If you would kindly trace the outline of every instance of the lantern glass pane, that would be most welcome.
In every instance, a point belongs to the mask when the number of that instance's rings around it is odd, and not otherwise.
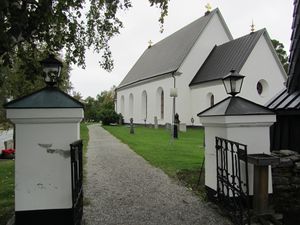
[[[225,89],[228,95],[231,91],[231,87],[230,80],[226,79],[222,81],[224,82],[223,83],[225,87]]]
[[[241,90],[243,79],[239,79],[237,80],[236,81],[236,89],[237,87],[236,91],[238,94]]]

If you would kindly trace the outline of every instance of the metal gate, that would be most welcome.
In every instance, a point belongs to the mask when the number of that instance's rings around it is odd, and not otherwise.
[[[248,167],[247,156],[247,146],[236,142],[217,137],[216,138],[216,149],[217,171],[217,195],[219,203],[220,203],[230,216],[235,224],[243,225],[246,224],[250,224],[249,201]]]
[[[82,189],[83,173],[82,152],[82,139],[70,144],[71,150],[71,165],[72,187],[72,200],[73,220],[73,224],[76,225],[80,225],[82,220],[83,210],[83,187]]]

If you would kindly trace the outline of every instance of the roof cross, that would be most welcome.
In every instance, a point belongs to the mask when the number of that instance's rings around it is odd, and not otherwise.
[[[251,29],[251,33],[255,32],[255,26],[253,21],[252,19],[252,24],[250,25]]]
[[[148,41],[148,45],[149,43],[148,48],[152,47],[153,42],[150,40]]]
[[[205,6],[205,7],[207,10],[207,12],[210,12],[212,8],[210,4],[211,3],[207,3]]]

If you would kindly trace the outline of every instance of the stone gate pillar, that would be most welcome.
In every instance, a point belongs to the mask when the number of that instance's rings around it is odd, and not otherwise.
[[[262,106],[239,97],[229,97],[214,106],[198,114],[205,129],[205,185],[208,191],[212,194],[216,192],[217,188],[216,157],[215,138],[216,136],[227,139],[247,145],[248,149],[248,154],[256,154],[261,153],[270,154],[270,139],[269,128],[276,120],[275,114],[270,110]],[[249,164],[248,166],[249,174],[249,194],[253,195],[253,165]],[[272,193],[272,177],[269,175],[269,194]],[[269,167],[269,174],[272,173]]]
[[[80,139],[80,122],[83,117],[83,104],[55,87],[46,87],[34,93],[19,99],[10,102],[5,105],[7,112],[7,118],[11,120],[15,125],[16,129],[15,181],[15,224],[18,225],[69,225],[73,224],[72,203],[71,162],[70,155],[70,144],[75,141]]]

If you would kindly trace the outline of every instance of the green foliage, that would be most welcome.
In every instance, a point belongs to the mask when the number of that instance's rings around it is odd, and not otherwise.
[[[102,122],[103,125],[109,125],[111,123],[118,123],[119,119],[119,114],[117,114],[113,109],[109,109],[105,108],[101,110],[99,114],[99,118]]]
[[[128,126],[104,126],[104,128],[119,139],[124,143],[129,145],[133,150],[155,166],[160,168],[173,177],[180,171],[200,171],[202,161],[204,156],[203,145],[203,138],[204,132],[202,128],[196,129],[188,129],[187,133],[181,132],[179,134],[179,139],[175,140],[171,139],[171,133],[163,128],[157,129],[148,128],[140,126],[135,127],[135,135],[130,134]]]
[[[85,66],[85,53],[86,49],[93,48],[94,51],[100,53],[102,57],[99,63],[106,70],[110,71],[113,67],[113,62],[109,45],[109,41],[116,35],[119,34],[120,30],[123,26],[122,22],[117,16],[119,10],[126,10],[132,7],[131,0],[119,0],[115,1],[109,0],[88,0],[90,1],[78,0],[73,1],[67,0],[2,0],[0,6],[0,58],[7,64],[12,63],[11,54],[17,49],[19,50],[23,48],[23,43],[28,43],[37,46],[45,46],[46,50],[50,52],[57,52],[63,49],[65,50],[67,62],[71,62],[78,65]],[[158,6],[161,10],[161,16],[158,21],[163,24],[168,11],[168,0],[148,0],[151,6]]]
[[[273,39],[271,40],[274,48],[282,65],[286,72],[288,72],[288,66],[289,66],[287,53],[286,52],[284,49],[284,45],[280,42],[277,40]]]
[[[89,123],[81,123],[80,126],[80,138],[82,139],[83,143],[83,157],[84,173],[84,180],[85,182],[86,175],[86,171],[87,155],[86,157],[87,153],[87,147],[89,139],[89,135],[88,126],[87,128],[88,124]]]
[[[6,223],[12,216],[14,212],[14,167],[15,161],[13,160],[0,160],[0,210],[0,225],[6,225]]]
[[[115,113],[114,108],[114,104],[115,88],[114,86],[108,91],[104,91],[99,95],[97,95],[96,99],[89,97],[85,99],[85,120],[88,121],[93,121],[97,122],[101,121],[105,124],[113,123],[118,122],[119,116],[119,115]]]
[[[14,63],[10,66],[2,64],[0,64],[0,124],[6,129],[9,125],[5,117],[5,112],[3,108],[3,104],[9,100],[16,99],[31,93],[45,86],[42,68],[39,62],[42,59],[46,58],[47,54],[43,50],[39,50],[30,45],[26,45],[26,52],[22,52],[24,49],[22,49],[11,56]],[[72,87],[69,79],[70,67],[67,63],[64,62],[61,74],[59,81],[59,87],[64,91],[69,91]]]

